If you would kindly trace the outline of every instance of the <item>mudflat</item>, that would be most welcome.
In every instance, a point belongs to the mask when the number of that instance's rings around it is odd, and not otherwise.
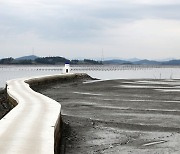
[[[94,82],[96,81],[89,81],[80,80],[71,82],[53,84],[45,87],[41,87],[38,91],[58,101],[62,106],[63,131],[62,146],[62,153],[71,154],[120,154],[118,153],[126,154],[130,153],[137,154],[141,153],[148,154],[180,153],[180,80],[111,80]]]
[[[1,119],[14,107],[8,103],[6,96],[6,91],[4,89],[0,88],[0,119]]]

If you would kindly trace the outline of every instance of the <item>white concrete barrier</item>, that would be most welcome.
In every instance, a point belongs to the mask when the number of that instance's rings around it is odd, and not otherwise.
[[[59,103],[52,99],[34,91],[30,87],[30,85],[36,85],[63,79],[64,80],[67,78],[73,78],[76,74],[68,74],[64,75],[60,75],[44,76],[39,77],[18,79],[7,81],[7,92],[9,101],[15,105],[16,105],[7,115],[0,120],[0,154],[51,154],[58,153],[57,149],[60,136],[60,118],[61,106]]]

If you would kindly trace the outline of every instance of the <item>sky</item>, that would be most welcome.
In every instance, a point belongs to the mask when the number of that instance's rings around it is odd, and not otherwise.
[[[101,59],[102,57],[107,58],[121,58],[125,59],[137,57],[137,58],[150,59],[180,58],[180,0],[0,0],[0,58],[10,57],[14,57],[14,58],[27,55],[48,56],[61,56],[72,59],[79,58]]]

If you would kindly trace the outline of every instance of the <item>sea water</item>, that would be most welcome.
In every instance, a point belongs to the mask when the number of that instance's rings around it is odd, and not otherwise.
[[[104,80],[113,79],[180,79],[180,66],[158,66],[152,65],[154,66],[136,65],[90,65],[86,66],[82,65],[84,66],[71,66],[71,72],[74,73],[86,73],[95,78],[96,78]],[[17,78],[28,77],[43,75],[48,75],[59,74],[63,73],[63,67],[65,66],[51,65],[28,65],[30,66],[24,65],[0,65],[0,87],[5,87],[6,81],[9,80]]]

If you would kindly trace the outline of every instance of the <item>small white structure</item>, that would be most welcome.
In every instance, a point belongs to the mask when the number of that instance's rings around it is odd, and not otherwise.
[[[68,63],[66,63],[63,69],[63,73],[67,74],[70,73],[70,64]]]

